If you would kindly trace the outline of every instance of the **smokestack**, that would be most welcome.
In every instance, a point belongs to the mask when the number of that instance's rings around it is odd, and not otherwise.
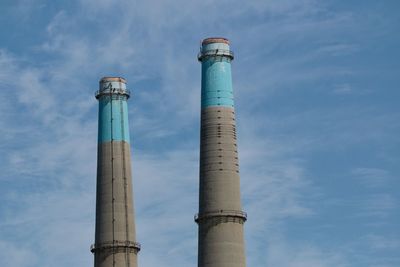
[[[130,148],[130,144],[127,101],[131,93],[126,88],[126,80],[119,77],[105,77],[100,80],[100,87],[96,94],[96,98],[99,102],[98,135],[97,189],[96,202],[96,219],[95,244],[91,246],[91,250],[94,255],[94,267],[137,267],[137,254],[140,249],[140,245],[136,241],[133,204]]]
[[[234,57],[230,49],[228,40],[224,38],[208,38],[203,40],[198,59],[201,63],[202,67],[201,98],[201,124],[200,157],[200,182],[199,213],[194,217],[199,226],[198,255],[198,267],[246,267],[244,250],[243,225],[247,217],[246,213],[242,211],[240,195],[240,183],[235,123],[235,116],[231,72],[231,62]]]

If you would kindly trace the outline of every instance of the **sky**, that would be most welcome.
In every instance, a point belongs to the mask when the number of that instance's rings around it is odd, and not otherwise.
[[[198,190],[200,103],[200,65],[196,58],[202,38],[216,36],[229,37],[235,56],[232,66],[236,111],[243,209],[248,213],[245,231],[247,265],[254,267],[400,267],[400,140],[400,62],[400,2],[396,0],[371,1],[307,0],[204,0],[200,1],[166,0],[0,0],[0,134],[0,267],[50,267],[93,266],[93,256],[88,249],[94,241],[97,131],[98,102],[93,95],[102,76],[121,76],[126,78],[132,94],[128,102],[131,139],[134,200],[138,241],[142,244],[138,262],[141,267],[197,266],[197,227],[192,218],[198,210]]]

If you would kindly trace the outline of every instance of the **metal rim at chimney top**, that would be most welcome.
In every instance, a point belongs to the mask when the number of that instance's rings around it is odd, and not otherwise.
[[[224,43],[228,45],[230,44],[229,40],[227,38],[219,37],[209,37],[211,38],[207,38],[202,41],[202,45],[204,45],[212,43]]]
[[[127,82],[125,78],[121,77],[104,77],[99,80],[100,87],[101,89],[96,91],[95,94],[96,99],[98,99],[103,96],[105,95],[112,96],[116,95],[117,96],[125,96],[128,100],[130,96],[130,91],[126,88],[126,84]],[[105,84],[108,83],[108,85],[107,86],[102,88],[101,84]]]
[[[210,37],[212,38],[207,38],[202,41],[202,45],[200,49],[200,51],[197,57],[200,62],[207,58],[214,57],[218,57],[222,58],[223,57],[227,58],[232,61],[234,58],[234,53],[229,49],[229,45],[230,43],[228,39],[220,37]],[[210,48],[205,49],[205,47],[213,44],[222,44],[223,48],[219,47],[210,49]]]
[[[100,79],[100,83],[107,82],[119,82],[124,83],[126,84],[127,82],[125,78],[121,77],[116,77],[106,76]]]

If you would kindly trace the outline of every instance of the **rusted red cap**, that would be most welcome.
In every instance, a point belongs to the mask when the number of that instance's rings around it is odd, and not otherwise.
[[[127,80],[121,77],[103,77],[100,81],[100,83],[105,82],[117,82],[128,83],[125,81]]]
[[[212,43],[224,43],[228,45],[230,44],[229,40],[225,38],[219,37],[209,37],[211,38],[207,38],[202,41],[202,45],[204,45]]]

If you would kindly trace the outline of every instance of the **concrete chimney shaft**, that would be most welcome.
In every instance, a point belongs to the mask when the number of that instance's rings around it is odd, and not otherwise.
[[[240,183],[234,106],[231,71],[231,62],[234,57],[230,49],[228,40],[224,38],[208,38],[203,41],[198,58],[202,66],[201,95],[201,124],[200,157],[200,180],[199,213],[194,217],[199,226],[198,255],[198,267],[246,267],[243,231],[243,225],[246,220],[246,213],[242,212],[240,193]]]
[[[125,79],[118,77],[105,77],[100,80],[100,87],[96,94],[99,104],[98,135],[97,189],[96,206],[96,219],[95,244],[91,246],[91,250],[94,254],[94,267],[137,267],[137,254],[140,250],[140,246],[136,241],[132,189],[130,146],[127,100],[131,94],[126,88],[126,83]]]

